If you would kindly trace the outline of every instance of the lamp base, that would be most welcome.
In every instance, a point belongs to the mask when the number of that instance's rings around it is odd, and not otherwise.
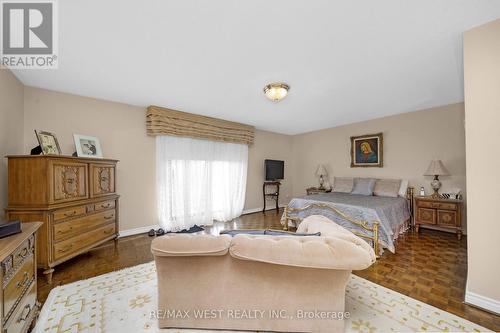
[[[441,183],[439,180],[439,176],[437,175],[435,175],[433,181],[431,182],[431,186],[434,191],[434,193],[430,196],[433,198],[438,199],[436,198],[441,198],[441,195],[439,194],[439,190],[442,184]]]
[[[319,182],[319,186],[320,184],[319,188],[320,190],[324,190],[325,189],[324,186],[324,180],[322,175],[320,175]]]

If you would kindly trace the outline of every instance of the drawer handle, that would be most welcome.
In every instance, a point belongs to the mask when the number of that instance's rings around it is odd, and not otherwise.
[[[108,216],[104,216],[104,219],[108,220],[114,218],[114,214]]]
[[[70,217],[73,216],[77,214],[77,211],[73,211],[69,213],[64,213],[65,218],[66,217]]]
[[[17,289],[22,288],[24,288],[28,282],[29,280],[29,276],[28,272],[24,272],[24,277],[22,281],[17,282],[16,287]]]
[[[101,206],[100,207],[104,209],[107,208],[108,208],[112,205],[109,203],[105,204],[107,205],[101,204]]]
[[[23,259],[27,257],[29,251],[27,247],[25,249],[24,247],[20,253],[18,253],[18,257],[22,258]]]
[[[28,304],[23,308],[23,310],[20,316],[17,321],[17,323],[19,323],[23,321],[26,321],[31,311],[31,306],[32,305]]]
[[[69,245],[64,248],[58,250],[58,252],[63,253],[67,252],[68,251],[72,248],[72,245]]]
[[[58,230],[57,233],[59,234],[63,234],[68,233],[72,231],[73,231],[73,227],[71,226],[66,230]]]
[[[105,234],[109,234],[113,232],[113,230],[111,229],[109,230],[104,230],[104,232]]]

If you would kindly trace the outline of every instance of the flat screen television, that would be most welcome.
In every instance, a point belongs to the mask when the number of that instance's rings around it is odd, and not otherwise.
[[[280,180],[284,179],[284,161],[266,159],[265,162],[265,177],[266,181],[271,181]]]

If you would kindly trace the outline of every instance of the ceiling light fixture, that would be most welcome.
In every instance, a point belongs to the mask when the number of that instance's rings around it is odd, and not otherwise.
[[[287,96],[289,88],[290,88],[287,84],[278,82],[276,83],[271,83],[265,86],[263,90],[267,98],[268,98],[273,101],[277,102],[281,100]]]

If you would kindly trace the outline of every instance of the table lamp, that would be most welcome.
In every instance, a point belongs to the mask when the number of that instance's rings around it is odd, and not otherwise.
[[[324,176],[328,176],[328,173],[325,167],[321,164],[320,164],[317,169],[315,173],[316,176],[319,177],[319,181],[320,187],[318,188],[324,190]]]
[[[441,188],[441,183],[439,180],[439,176],[446,176],[450,174],[444,165],[441,160],[434,160],[432,161],[431,161],[429,166],[424,174],[424,176],[434,176],[434,178],[432,182],[431,181],[431,186],[434,191],[432,195],[433,198],[440,198],[439,192],[440,186]]]

